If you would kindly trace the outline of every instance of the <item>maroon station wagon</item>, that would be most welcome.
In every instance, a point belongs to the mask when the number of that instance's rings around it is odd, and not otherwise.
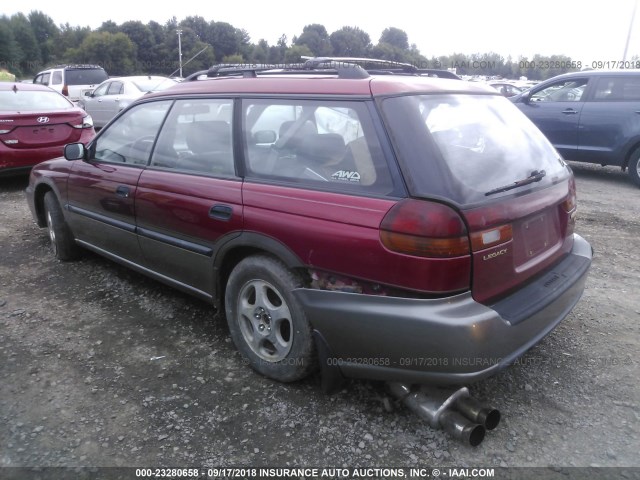
[[[592,256],[591,246],[575,232],[576,188],[571,170],[537,128],[517,108],[493,89],[460,81],[378,71],[371,74],[355,64],[335,63],[274,70],[244,67],[214,68],[163,92],[146,96],[122,112],[89,143],[67,145],[64,157],[34,167],[26,194],[37,225],[48,228],[54,253],[64,261],[75,257],[80,246],[212,303],[225,312],[234,344],[255,370],[279,381],[295,381],[321,365],[327,375],[434,384],[461,384],[485,378],[508,365],[547,335],[571,310],[581,297]]]
[[[0,82],[0,176],[28,173],[32,166],[42,161],[62,156],[64,145],[73,142],[89,142],[95,134],[91,117],[83,110],[75,106],[61,94],[45,86],[22,83],[10,83]]]

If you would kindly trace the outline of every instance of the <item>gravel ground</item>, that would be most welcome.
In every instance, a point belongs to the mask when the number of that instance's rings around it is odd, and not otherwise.
[[[473,394],[501,410],[503,421],[478,448],[467,447],[428,427],[402,407],[387,413],[383,407],[384,391],[380,384],[354,380],[333,397],[322,394],[318,375],[297,384],[282,385],[261,377],[244,365],[229,339],[227,326],[210,306],[89,253],[74,263],[59,263],[50,255],[46,233],[34,225],[23,195],[26,179],[0,179],[0,466],[145,466],[149,467],[286,466],[352,467],[359,466],[554,466],[640,466],[639,332],[640,328],[640,191],[617,169],[574,164],[579,194],[578,232],[590,241],[596,253],[584,297],[569,317],[555,331],[514,366],[495,377],[470,387]]]

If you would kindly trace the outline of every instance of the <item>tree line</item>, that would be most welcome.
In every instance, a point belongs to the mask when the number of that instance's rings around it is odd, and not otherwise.
[[[179,31],[183,63],[183,76],[219,63],[248,63],[285,64],[299,62],[302,56],[314,56],[365,57],[410,63],[420,68],[454,68],[459,75],[499,76],[505,78],[517,78],[524,76],[533,80],[540,80],[580,68],[580,64],[565,56],[547,56],[536,55],[531,59],[521,57],[514,59],[494,53],[468,55],[457,53],[446,56],[428,58],[420,52],[415,44],[410,44],[407,33],[396,27],[386,28],[375,45],[366,31],[357,27],[345,26],[329,34],[324,25],[312,24],[305,26],[300,34],[289,41],[283,34],[273,46],[263,39],[253,44],[248,32],[225,22],[209,21],[200,16],[190,16],[179,22],[175,17],[162,24],[155,22],[128,21],[119,25],[112,21],[106,21],[97,29],[66,24],[57,26],[50,17],[39,11],[33,11],[26,15],[22,13],[0,17],[0,69],[8,70],[21,78],[28,78],[43,69],[56,64],[75,63],[102,65],[110,76],[142,74],[176,75],[179,65],[178,53]]]

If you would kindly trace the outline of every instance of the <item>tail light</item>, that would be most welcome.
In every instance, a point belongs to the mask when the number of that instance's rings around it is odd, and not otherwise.
[[[414,256],[439,258],[448,257],[458,257],[470,254],[469,243],[466,226],[458,213],[450,207],[436,203],[411,199],[407,199],[399,202],[391,208],[384,218],[380,226],[380,239],[384,246],[392,251]]]
[[[86,129],[91,128],[94,126],[93,121],[91,116],[87,114],[82,119],[82,123],[76,124],[71,124],[72,127],[78,129]]]
[[[473,252],[478,251],[505,243],[512,239],[513,233],[511,224],[507,224],[478,232],[471,233],[471,243]]]
[[[65,96],[69,96],[69,93],[68,86],[65,84],[62,89],[62,94]]]
[[[575,181],[572,175],[569,181],[569,191],[565,200],[561,205],[564,212],[568,215],[567,226],[567,231],[566,235],[568,236],[573,234],[575,227],[577,212],[577,197]]]
[[[563,210],[567,213],[571,214],[574,213],[577,207],[577,200],[575,180],[574,180],[573,175],[569,180],[569,191],[566,200],[562,204]]]

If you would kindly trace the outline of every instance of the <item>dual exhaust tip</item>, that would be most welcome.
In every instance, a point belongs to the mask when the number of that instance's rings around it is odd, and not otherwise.
[[[484,439],[486,431],[495,429],[500,421],[500,413],[497,409],[483,405],[477,400],[472,398],[466,386],[456,390],[427,387],[414,388],[410,385],[392,382],[388,384],[389,392],[433,428],[437,429],[441,428],[455,438],[471,446],[478,446]]]

